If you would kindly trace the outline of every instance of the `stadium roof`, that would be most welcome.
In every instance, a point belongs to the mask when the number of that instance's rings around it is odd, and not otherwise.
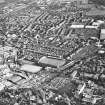
[[[24,71],[28,72],[35,73],[39,72],[42,68],[43,67],[33,65],[25,64],[21,66],[21,70]]]
[[[52,58],[44,56],[45,57],[43,57],[39,60],[39,64],[40,63],[53,66],[58,67],[63,66],[65,64],[65,60],[61,59]]]

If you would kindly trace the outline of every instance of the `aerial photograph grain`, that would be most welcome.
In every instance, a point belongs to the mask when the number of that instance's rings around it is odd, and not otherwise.
[[[105,105],[105,0],[0,0],[0,105]]]

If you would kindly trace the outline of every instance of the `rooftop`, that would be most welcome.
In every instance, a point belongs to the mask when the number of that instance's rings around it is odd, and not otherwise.
[[[85,14],[88,16],[99,16],[97,15],[101,16],[104,16],[105,14],[105,10],[95,9],[91,9],[90,11]]]
[[[51,58],[45,56],[43,57],[39,60],[39,63],[41,63],[54,66],[59,67],[64,65],[65,64],[65,60],[62,59],[61,61],[61,59]]]
[[[42,69],[42,67],[38,66],[31,65],[27,64],[23,65],[22,64],[21,70],[24,71],[34,73],[36,73]]]

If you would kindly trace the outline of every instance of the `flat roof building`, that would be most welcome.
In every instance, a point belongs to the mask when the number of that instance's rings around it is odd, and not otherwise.
[[[70,28],[77,29],[75,28],[79,28],[82,29],[80,28],[92,29],[97,29],[98,27],[99,26],[87,25],[88,26],[82,25],[71,25]]]

